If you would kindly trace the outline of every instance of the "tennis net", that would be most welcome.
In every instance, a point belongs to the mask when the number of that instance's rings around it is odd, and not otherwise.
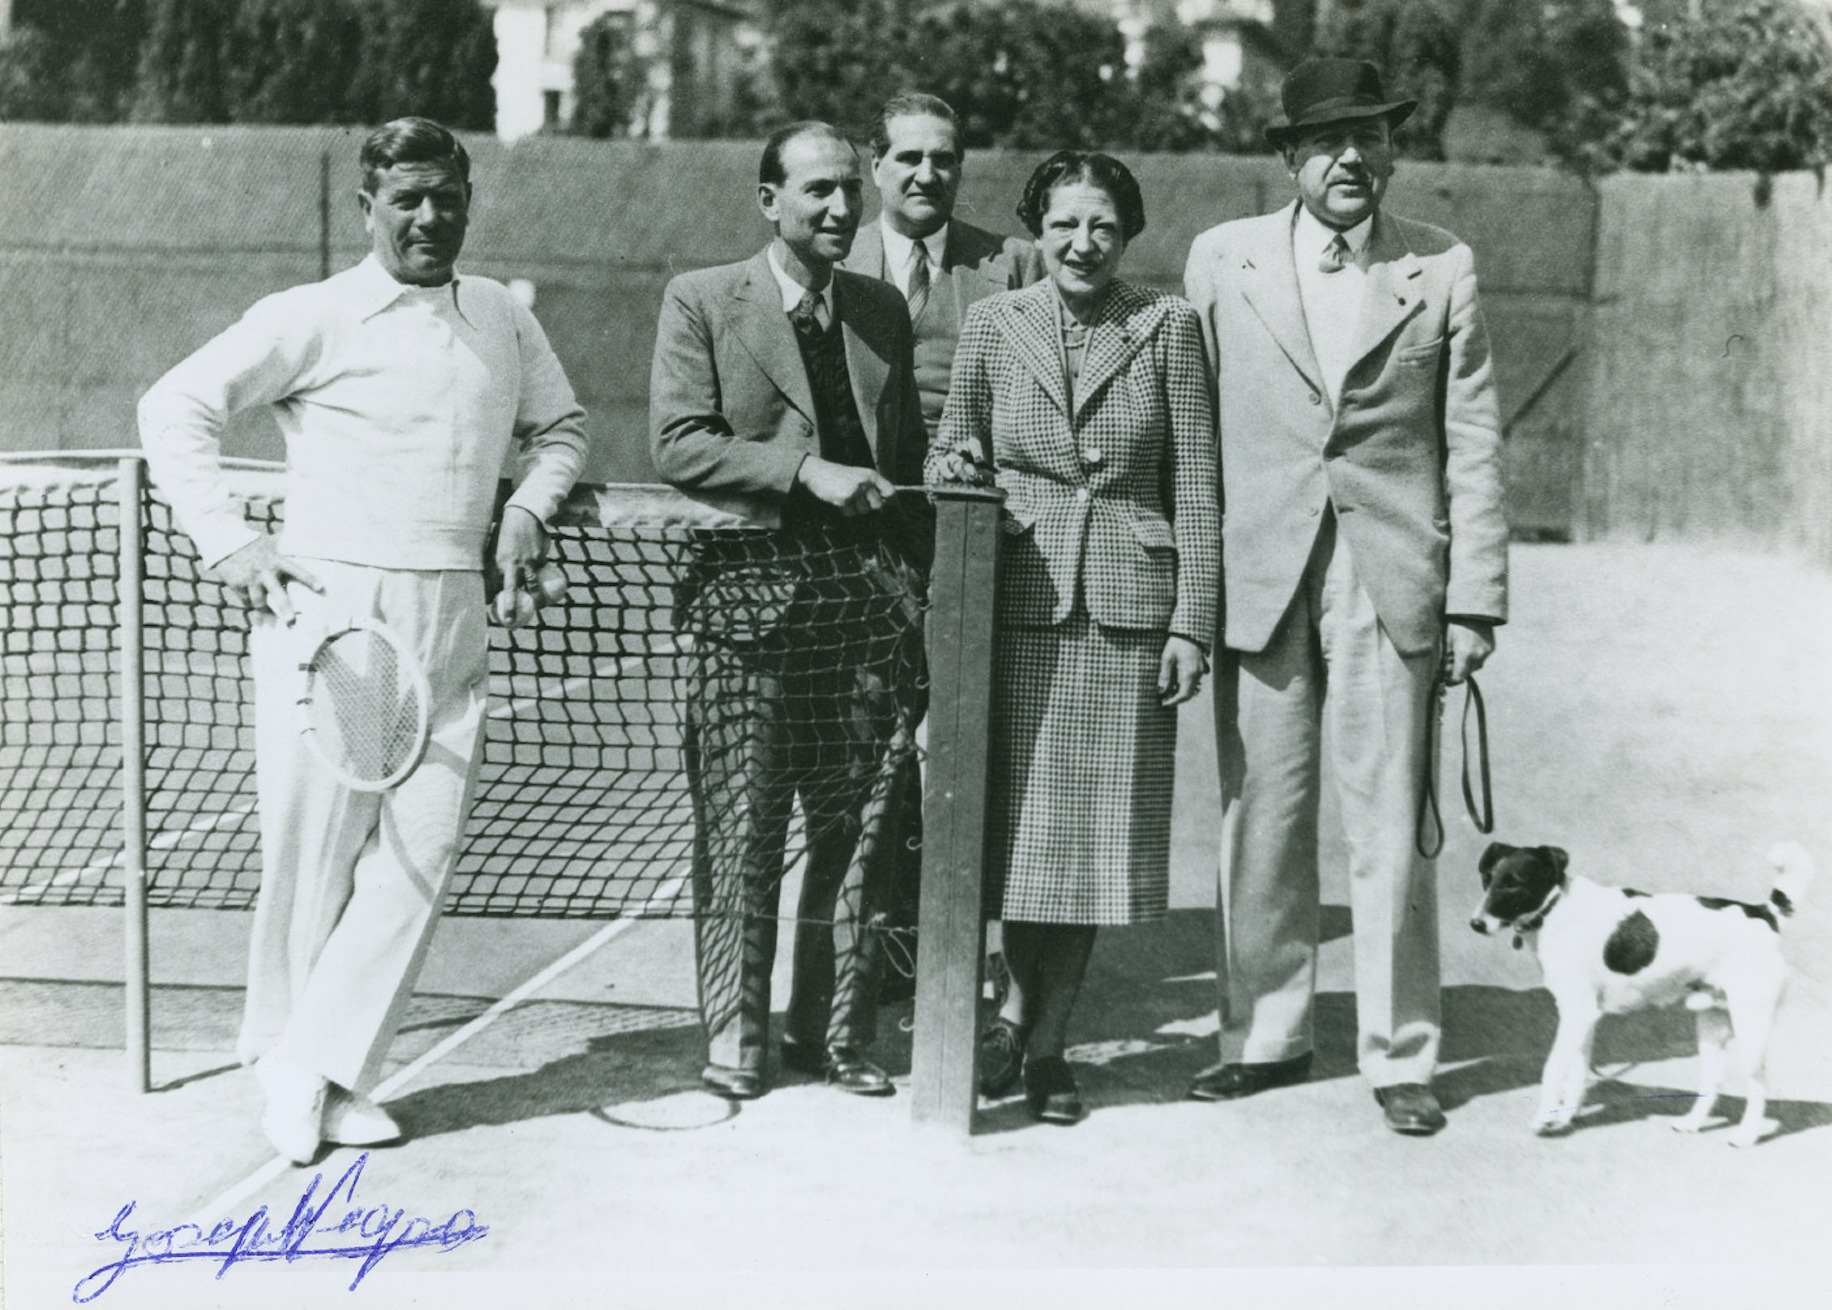
[[[245,611],[206,575],[164,501],[124,461],[45,456],[0,465],[0,901],[34,905],[122,905],[124,896],[122,622],[135,623],[143,650],[147,904],[160,908],[251,908],[261,875]],[[569,580],[569,597],[526,629],[492,629],[490,722],[480,787],[446,912],[527,917],[672,917],[694,912],[688,878],[697,831],[686,779],[689,703],[731,671],[719,663],[772,623],[808,620],[841,633],[850,619],[843,580],[835,603],[796,615],[770,587],[772,553],[802,552],[792,568],[840,580],[861,561],[852,546],[815,547],[743,525],[659,487],[581,487],[556,521],[551,550]],[[233,473],[252,524],[272,530],[284,516],[279,468],[245,461]],[[742,556],[744,587],[717,594],[706,560]],[[891,619],[907,636],[901,659],[920,646],[921,613],[913,607]],[[120,592],[125,551],[144,575],[135,606]],[[799,810],[788,834],[785,865],[793,865],[812,816]],[[836,635],[834,658],[856,658]],[[890,749],[914,752],[906,733]]]

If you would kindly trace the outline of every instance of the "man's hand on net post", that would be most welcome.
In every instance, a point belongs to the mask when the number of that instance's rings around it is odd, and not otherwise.
[[[295,615],[285,590],[286,581],[296,581],[320,595],[324,590],[323,585],[297,562],[280,554],[274,538],[266,533],[262,535],[218,562],[213,569],[232,596],[251,608],[267,607],[279,618],[290,623]]]
[[[854,516],[881,510],[895,492],[895,486],[875,470],[836,463],[816,456],[808,456],[802,462],[796,476],[798,483],[819,501],[837,508],[845,515]]]

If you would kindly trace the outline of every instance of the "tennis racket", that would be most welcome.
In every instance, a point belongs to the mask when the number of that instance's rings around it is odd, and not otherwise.
[[[392,629],[375,619],[358,619],[330,629],[300,666],[305,682],[298,702],[299,730],[306,746],[328,772],[346,787],[363,792],[380,792],[399,785],[419,763],[428,742],[430,693],[426,676],[415,656]]]
[[[533,587],[525,591],[519,588],[504,588],[497,591],[490,605],[489,617],[496,625],[511,629],[522,627],[533,621],[537,610],[564,600],[568,586],[563,570],[555,563],[542,564],[536,574]]]

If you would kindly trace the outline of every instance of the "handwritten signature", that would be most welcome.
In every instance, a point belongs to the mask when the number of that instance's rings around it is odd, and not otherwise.
[[[364,1206],[356,1202],[356,1191],[370,1153],[364,1152],[321,1198],[316,1197],[325,1175],[315,1173],[283,1227],[271,1230],[277,1218],[263,1205],[244,1220],[223,1219],[208,1231],[191,1223],[144,1233],[128,1227],[137,1202],[127,1202],[107,1228],[94,1234],[98,1241],[124,1243],[125,1253],[85,1275],[75,1286],[73,1300],[85,1304],[108,1290],[130,1267],[193,1261],[216,1262],[219,1280],[236,1264],[253,1261],[294,1261],[318,1258],[359,1260],[351,1291],[387,1256],[396,1250],[432,1247],[446,1252],[486,1236],[490,1230],[468,1209],[459,1209],[441,1224],[387,1205]],[[330,1213],[341,1197],[342,1210],[336,1219]]]

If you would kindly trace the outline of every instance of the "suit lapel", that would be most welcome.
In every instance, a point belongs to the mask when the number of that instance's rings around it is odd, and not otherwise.
[[[1418,283],[1423,269],[1417,257],[1404,243],[1393,224],[1377,217],[1369,246],[1368,274],[1350,364],[1351,368],[1379,346],[1408,318],[1419,309],[1422,299]]]
[[[1292,203],[1257,225],[1257,234],[1261,238],[1256,247],[1240,254],[1240,283],[1243,295],[1284,353],[1315,390],[1322,391],[1321,370],[1315,356],[1303,311],[1292,247],[1291,232],[1298,201]]]
[[[768,263],[767,253],[761,252],[748,263],[745,274],[734,287],[732,319],[740,341],[783,396],[814,425],[817,419],[811,390],[792,326],[782,306],[781,290]]]
[[[1155,312],[1137,313],[1144,301],[1130,286],[1115,281],[1092,328],[1085,358],[1074,388],[1074,413],[1076,417],[1111,379],[1121,371],[1156,330],[1165,312],[1161,306]]]
[[[863,296],[851,295],[841,289],[842,273],[836,271],[832,285],[833,301],[840,323],[851,390],[866,437],[875,457],[881,457],[878,421],[878,404],[888,382],[890,370],[888,338],[893,335]],[[878,458],[879,467],[885,467],[883,458]]]
[[[841,266],[865,276],[881,280],[889,280],[881,226],[875,219],[861,225],[855,237],[852,249]]]
[[[1009,299],[997,302],[999,321],[1018,356],[1030,370],[1046,394],[1066,418],[1069,412],[1065,391],[1055,295],[1052,284],[1046,280]]]

